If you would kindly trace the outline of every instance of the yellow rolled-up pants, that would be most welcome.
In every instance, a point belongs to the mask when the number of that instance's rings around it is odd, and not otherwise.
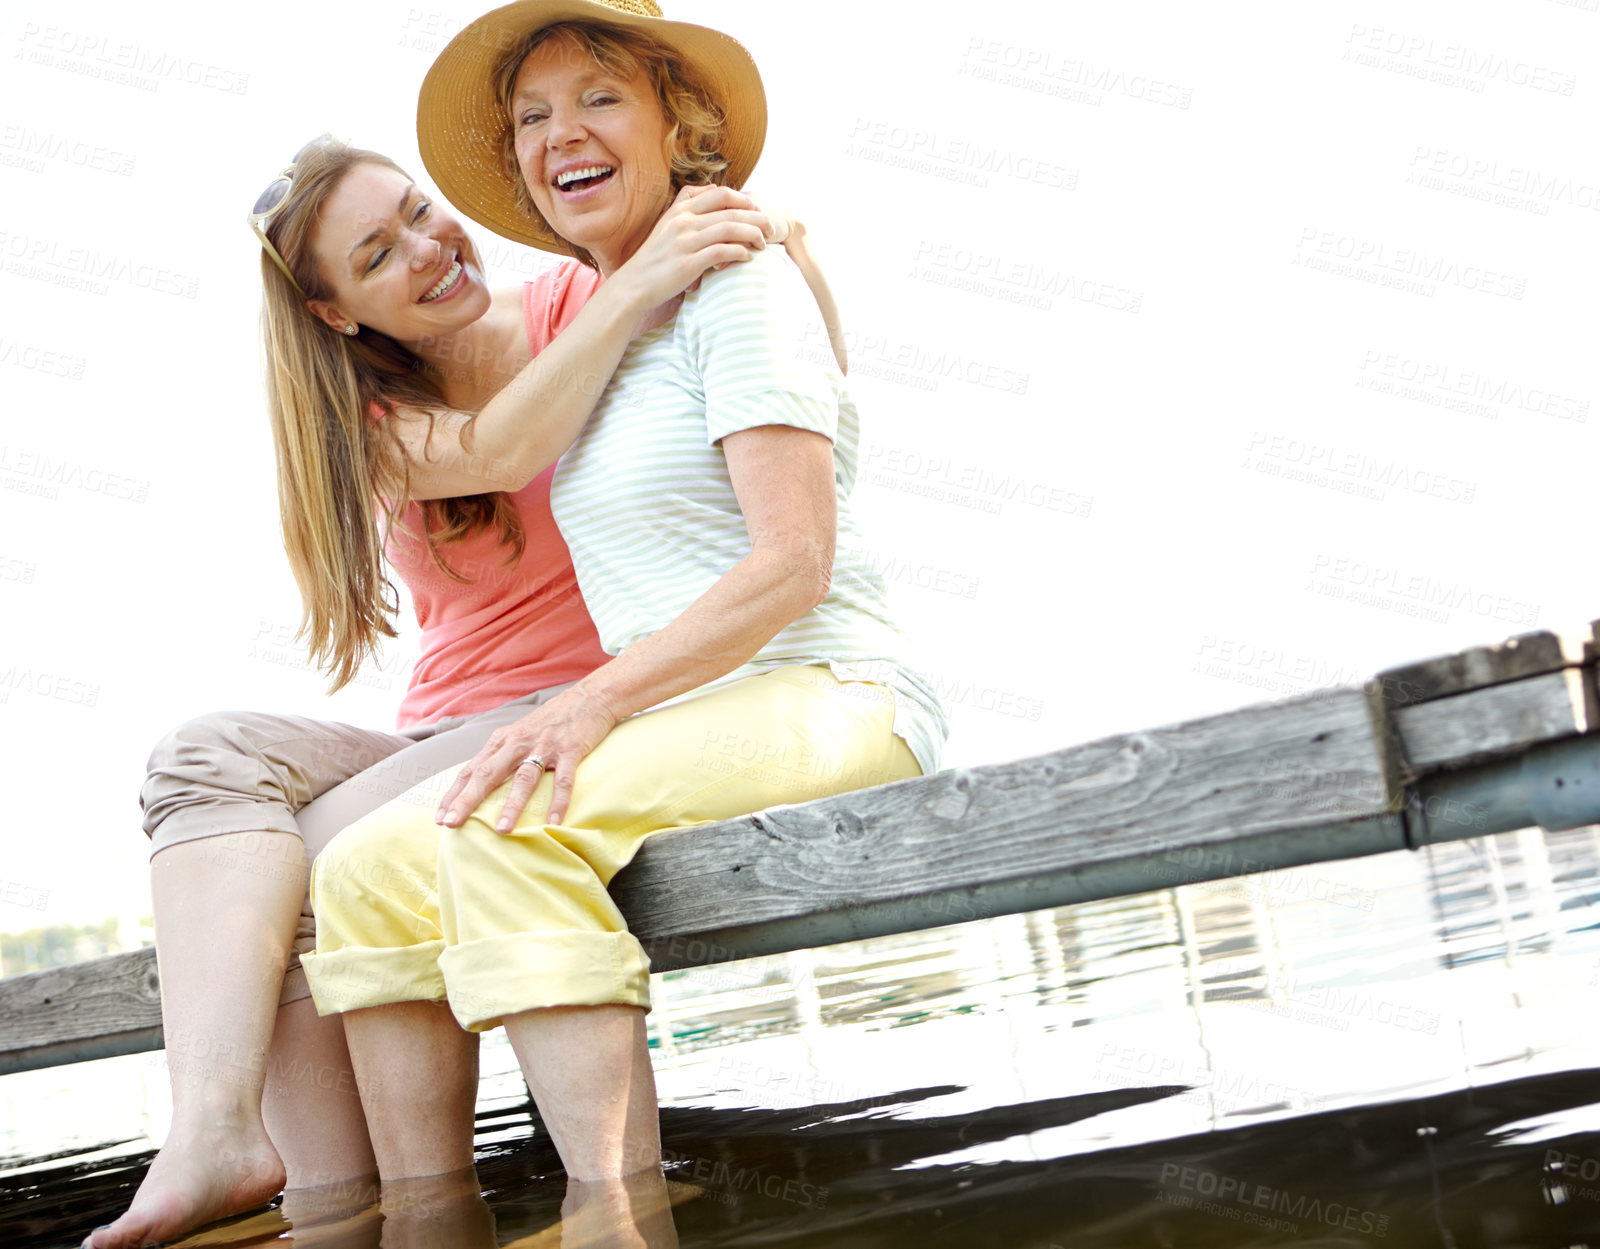
[[[340,832],[312,864],[311,897],[316,916],[317,949],[302,960],[317,1007],[323,1015],[402,1001],[447,1001],[464,1029],[483,1032],[518,1012],[548,1006],[618,1004],[649,1007],[649,960],[606,890],[648,835],[921,775],[906,741],[893,734],[894,693],[882,684],[839,680],[821,665],[774,669],[623,721],[578,766],[566,818],[560,826],[545,822],[553,779],[544,776],[510,834],[493,830],[509,785],[494,790],[458,830],[434,823],[440,799],[460,769],[440,773]]]

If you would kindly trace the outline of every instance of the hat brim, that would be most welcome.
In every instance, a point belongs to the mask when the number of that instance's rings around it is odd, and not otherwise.
[[[506,122],[493,82],[494,68],[506,51],[535,31],[560,22],[579,21],[644,31],[675,50],[696,72],[723,111],[725,119],[720,155],[729,163],[723,182],[736,188],[742,187],[762,153],[767,123],[765,92],[753,58],[737,40],[709,28],[623,11],[595,0],[521,0],[490,12],[467,26],[443,49],[427,73],[419,95],[417,121],[419,149],[425,166],[439,191],[467,217],[505,237],[546,251],[571,254],[571,247],[520,208],[512,178],[503,168],[500,145]]]

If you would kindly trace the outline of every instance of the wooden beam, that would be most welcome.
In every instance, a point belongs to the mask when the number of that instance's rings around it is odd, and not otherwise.
[[[1403,848],[1419,826],[1429,838],[1473,836],[1527,823],[1526,802],[1502,779],[1521,752],[1537,753],[1578,730],[1554,634],[1534,635],[1388,671],[1362,689],[1333,689],[1144,732],[1125,734],[1014,762],[963,769],[654,836],[611,885],[618,904],[662,971]],[[0,981],[0,1073],[161,1046],[159,995],[153,952],[146,950]],[[1413,787],[1419,778],[1439,788],[1432,813]]]
[[[1558,671],[1401,707],[1393,715],[1407,759],[1418,773],[1480,760],[1579,732],[1581,728],[1564,671]]]
[[[1566,664],[1559,638],[1554,633],[1543,631],[1516,636],[1503,642],[1387,669],[1374,678],[1391,707],[1400,708],[1520,679],[1560,671]]]
[[[1403,847],[1399,796],[1385,785],[1383,759],[1362,690],[1329,691],[1142,733],[1128,734],[1018,762],[960,770],[651,838],[611,889],[661,970],[1137,892],[1177,884]]]
[[[162,1047],[159,983],[153,949],[143,949],[7,978],[0,982],[0,1074]]]
[[[1363,691],[1346,688],[1241,710],[1149,732],[1127,734],[1016,762],[959,770],[653,837],[612,887],[621,908],[659,971],[926,927],[1302,863],[1372,853],[1404,845],[1398,797],[1386,784],[1375,730]],[[0,1071],[50,1064],[94,1041],[107,1053],[136,1051],[159,1043],[159,999],[153,959],[144,951],[0,982]]]

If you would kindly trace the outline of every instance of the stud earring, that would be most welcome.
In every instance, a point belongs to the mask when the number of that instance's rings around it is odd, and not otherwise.
[[[344,329],[344,333],[347,335],[355,335],[358,331],[358,327],[353,324],[348,324]]]

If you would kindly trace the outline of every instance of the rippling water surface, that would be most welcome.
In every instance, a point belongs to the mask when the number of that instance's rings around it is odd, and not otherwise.
[[[1148,894],[657,977],[652,1027],[675,1235],[683,1246],[1106,1246],[1309,1245],[1600,1246],[1600,833],[1585,829],[1555,835],[1535,831],[1171,890],[1153,870]],[[165,1126],[165,1072],[158,1054],[0,1078],[0,1241],[15,1249],[63,1248],[123,1208]],[[393,1213],[381,1228],[384,1246],[573,1245],[558,1225],[565,1184],[502,1037],[485,1043],[477,1183],[458,1201],[431,1200],[424,1224]],[[371,1213],[292,1229],[284,1211],[262,1211],[185,1243],[377,1246],[382,1222]],[[671,1243],[662,1214],[645,1228],[651,1243]]]

